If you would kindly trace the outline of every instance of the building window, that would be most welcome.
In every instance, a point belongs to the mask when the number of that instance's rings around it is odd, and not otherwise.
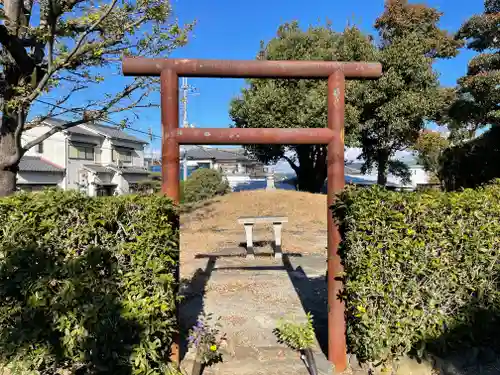
[[[94,161],[94,146],[89,144],[77,143],[71,143],[69,146],[69,158],[72,159],[89,160]]]
[[[43,142],[40,142],[37,146],[37,151],[39,154],[43,154],[44,146]]]
[[[114,162],[118,162],[118,161],[126,163],[131,163],[132,161],[132,151],[131,149],[121,148],[115,148],[113,149],[112,160]]]

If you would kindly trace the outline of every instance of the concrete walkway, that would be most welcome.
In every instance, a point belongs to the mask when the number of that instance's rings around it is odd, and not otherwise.
[[[307,371],[297,354],[277,342],[273,332],[280,317],[293,317],[299,321],[305,321],[305,310],[313,314],[317,343],[315,350],[319,374],[324,375],[333,373],[333,367],[325,358],[327,343],[327,325],[326,262],[325,256],[290,254],[282,260],[272,258],[272,250],[268,248],[264,255],[257,250],[255,259],[243,259],[244,249],[237,248],[206,255],[181,265],[181,274],[188,279],[183,282],[182,293],[186,296],[181,308],[181,328],[186,332],[193,326],[202,311],[221,317],[222,331],[227,334],[227,342],[223,350],[225,362],[204,371],[208,375],[289,375],[308,375]],[[474,364],[470,366],[455,359],[419,363],[409,358],[402,360],[398,370],[392,373],[399,375],[500,375],[500,360],[487,364]],[[351,358],[351,366],[344,374],[369,375],[369,369],[361,367]],[[183,353],[183,366],[189,375],[192,367],[193,353]]]
[[[305,258],[295,257],[285,257],[285,261],[272,259],[271,253],[263,258],[258,255],[252,260],[231,256],[240,254],[238,250],[209,255],[220,255],[217,259],[212,258],[195,260],[191,264],[183,265],[183,273],[195,270],[193,280],[184,290],[187,296],[181,311],[181,324],[186,329],[194,323],[199,312],[206,311],[222,318],[223,332],[227,333],[227,342],[224,351],[225,362],[207,370],[207,374],[227,375],[240,374],[308,374],[297,353],[278,343],[272,331],[281,317],[289,317],[301,321],[305,321],[304,304],[314,306],[316,310],[326,310],[326,294],[324,273],[326,265],[324,257]],[[332,367],[323,354],[318,343],[316,350],[316,359],[321,374],[332,374]],[[318,315],[316,331],[326,334],[326,318]],[[190,368],[193,353],[187,353],[184,363]],[[299,264],[308,272],[307,276],[299,269],[292,272],[287,267],[297,268]],[[310,284],[307,292],[302,283],[315,283],[315,279],[319,280],[316,286]],[[289,258],[291,264],[286,264]],[[316,288],[316,293],[310,293]],[[296,288],[301,288],[297,293]]]

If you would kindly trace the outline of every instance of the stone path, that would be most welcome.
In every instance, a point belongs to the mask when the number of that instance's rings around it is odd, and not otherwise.
[[[320,375],[333,374],[332,366],[325,358],[327,339],[327,301],[325,273],[326,269],[326,258],[318,255],[285,256],[283,260],[273,259],[271,250],[267,249],[264,256],[256,249],[256,258],[252,260],[243,258],[244,250],[236,248],[214,253],[217,259],[211,257],[192,260],[181,265],[181,274],[190,279],[183,282],[182,293],[186,296],[181,308],[181,327],[185,332],[195,323],[197,318],[202,311],[221,317],[222,329],[227,335],[227,342],[224,348],[224,363],[205,370],[207,375],[280,375],[284,374],[307,375],[307,371],[297,354],[277,342],[273,332],[280,317],[293,317],[297,320],[305,320],[305,310],[313,313],[315,329],[318,340],[315,350],[315,355]],[[454,360],[434,362],[434,366],[440,370],[433,370],[433,366],[428,362],[418,363],[414,360],[404,359],[395,375],[500,375],[500,367],[494,363],[487,366],[463,366]],[[359,366],[353,359],[350,367],[344,374],[367,375],[368,370]],[[183,355],[183,367],[190,373],[194,354],[189,352]]]
[[[209,370],[207,374],[227,375],[240,374],[308,374],[306,369],[296,353],[278,343],[272,331],[281,317],[289,317],[301,321],[306,320],[302,301],[293,285],[299,280],[309,281],[300,270],[293,272],[291,280],[283,261],[272,258],[270,254],[265,257],[260,257],[258,251],[254,260],[237,257],[222,257],[213,262],[206,259],[199,259],[184,267],[205,269],[209,263],[208,273],[195,272],[194,283],[184,290],[188,295],[181,311],[181,324],[186,328],[193,324],[198,311],[202,309],[222,318],[223,330],[228,336],[225,351],[225,362]],[[317,258],[314,269],[306,265],[305,258],[301,259],[309,277],[323,280],[320,287],[324,287],[325,258]],[[325,358],[318,345],[315,350],[320,374],[328,374],[332,373],[330,364]],[[314,297],[318,308],[323,304],[326,290],[319,290],[316,297],[311,296],[307,303],[311,303]],[[193,353],[188,353],[184,362],[190,365]],[[300,258],[290,257],[290,262],[297,263]],[[318,261],[323,267],[318,269]],[[291,265],[296,269],[296,264]]]

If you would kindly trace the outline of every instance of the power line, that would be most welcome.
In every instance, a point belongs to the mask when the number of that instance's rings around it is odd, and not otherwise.
[[[38,102],[47,105],[70,112],[78,114],[82,114],[81,111],[75,110],[77,109],[72,109],[59,105],[44,101],[45,100],[36,99],[34,100]],[[151,132],[141,130],[130,127],[126,127],[126,129],[133,131],[150,136],[152,138],[156,138],[161,139],[161,136],[156,135]],[[123,126],[122,125],[111,120],[107,119],[104,119],[99,121],[104,122],[115,126],[120,128]]]
[[[71,109],[60,105],[55,104],[39,99],[35,99],[37,102],[67,111],[79,114],[82,112],[75,109]],[[163,137],[153,134],[151,128],[147,131],[142,131],[144,130],[137,129],[130,127],[126,127],[126,129],[140,133],[149,136],[151,140],[154,138],[160,139]],[[213,154],[210,152],[210,148],[199,145],[194,146],[204,151],[213,158],[215,158]],[[100,120],[101,121],[115,126],[121,128],[122,125],[111,120],[107,119]],[[240,153],[226,149],[223,150],[218,148],[216,150],[240,156],[242,156]],[[186,81],[184,85],[186,92],[193,90],[197,90],[192,87],[193,86],[188,86]],[[187,150],[184,151],[187,152]]]

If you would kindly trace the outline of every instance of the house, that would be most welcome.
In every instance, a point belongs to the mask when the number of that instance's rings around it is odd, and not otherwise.
[[[413,153],[405,151],[396,152],[394,159],[405,163],[408,168],[410,175],[410,182],[405,182],[400,178],[393,175],[389,174],[387,178],[387,185],[388,187],[400,190],[414,190],[430,184],[430,175],[425,171],[423,166],[419,164],[417,158]],[[375,169],[368,173],[364,174],[360,171],[364,161],[360,157],[361,149],[357,148],[348,148],[345,153],[346,163],[345,169],[346,181],[349,179],[356,179],[361,178],[365,182],[361,183],[366,185],[375,184],[377,180],[377,174]]]
[[[404,183],[399,177],[389,174],[386,186],[387,188],[397,190],[414,190],[432,186],[429,182],[431,177],[418,162],[416,157],[413,153],[406,151],[402,151],[395,154],[394,159],[404,162],[408,167],[411,177],[410,183]],[[345,177],[345,183],[361,186],[369,186],[377,183],[377,171],[375,169],[367,173],[362,173],[361,168],[364,162],[360,156],[362,150],[359,148],[346,148],[344,153],[345,155],[345,165],[344,169]],[[289,184],[294,184],[295,180],[295,173],[291,168],[287,161],[282,160],[273,166],[274,171],[280,175],[284,176],[284,180]],[[293,158],[293,152],[286,156]]]
[[[147,142],[125,132],[119,128],[96,123],[85,123],[55,134],[28,151],[22,159],[20,164],[17,183],[20,190],[34,190],[46,186],[56,186],[64,190],[71,189],[80,190],[91,196],[122,194],[133,192],[139,181],[143,180],[149,175],[145,167],[144,154],[144,148]],[[44,121],[41,125],[29,130],[23,134],[23,144],[31,141],[50,130],[53,126],[64,124],[64,120],[52,118]]]
[[[265,169],[263,164],[246,154],[244,148],[219,148],[196,146],[191,147],[184,147],[181,156],[187,167],[209,168],[218,170],[222,172],[226,175],[264,175]]]
[[[39,156],[30,155],[28,154],[21,159],[19,166],[19,171],[17,177],[17,186],[25,191],[35,191],[40,190],[46,187],[59,187],[64,178],[65,174],[64,168],[45,159]]]
[[[194,169],[201,168],[208,168],[218,170],[224,174],[233,190],[237,185],[246,184],[258,180],[265,181],[266,171],[265,165],[246,154],[244,148],[222,148],[195,146],[185,147],[181,150],[181,178],[186,178]]]

